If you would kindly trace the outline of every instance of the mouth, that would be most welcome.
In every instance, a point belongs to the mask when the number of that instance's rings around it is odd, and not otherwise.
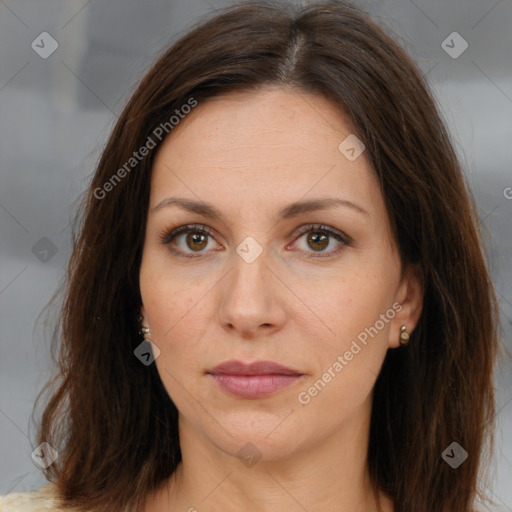
[[[301,379],[305,375],[298,371],[278,364],[271,361],[259,361],[249,364],[233,360],[221,364],[212,369],[207,372],[224,391],[230,394],[241,398],[252,399],[257,399],[272,395],[283,389],[288,387]]]

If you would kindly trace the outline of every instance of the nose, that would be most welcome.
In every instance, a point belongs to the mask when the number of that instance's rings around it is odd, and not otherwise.
[[[286,311],[284,301],[286,288],[268,265],[265,251],[252,262],[247,262],[235,252],[233,256],[233,267],[221,284],[219,291],[218,321],[223,329],[244,338],[252,339],[262,335],[268,335],[282,328],[286,320]]]

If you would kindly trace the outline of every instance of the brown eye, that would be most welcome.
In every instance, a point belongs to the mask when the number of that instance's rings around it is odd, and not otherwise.
[[[170,250],[177,255],[191,258],[201,256],[209,251],[207,250],[208,244],[214,241],[209,229],[201,225],[185,225],[177,228],[167,233],[162,234],[161,240],[164,245],[168,245]],[[219,247],[214,242],[212,248]]]
[[[310,232],[307,238],[307,242],[310,247],[316,251],[322,251],[328,246],[329,242],[329,237],[328,235]]]
[[[208,236],[210,235],[205,235],[201,233],[194,232],[187,234],[185,239],[187,247],[194,251],[200,251],[206,247],[208,242]]]
[[[352,241],[350,237],[327,226],[320,224],[304,226],[299,233],[298,242],[302,237],[302,235],[308,235],[304,237],[305,243],[299,244],[299,249],[301,249],[305,256],[311,258],[322,258],[336,255],[345,247],[351,245]],[[333,248],[328,249],[333,240],[335,243]]]

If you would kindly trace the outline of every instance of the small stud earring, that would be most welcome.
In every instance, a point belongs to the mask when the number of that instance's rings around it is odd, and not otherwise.
[[[138,317],[138,321],[140,325],[139,333],[143,336],[144,340],[148,341],[152,341],[150,339],[151,335],[149,327],[143,326],[142,324],[143,318],[140,314]]]
[[[401,326],[401,330],[399,338],[400,340],[400,344],[403,345],[407,345],[409,341],[410,335],[408,331],[407,330],[406,326]]]

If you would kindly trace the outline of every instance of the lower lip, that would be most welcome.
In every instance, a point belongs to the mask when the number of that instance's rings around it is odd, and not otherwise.
[[[223,390],[231,394],[241,398],[254,399],[262,398],[273,394],[291,385],[300,379],[302,375],[281,375],[277,374],[255,375],[250,376],[243,375],[210,374]]]

